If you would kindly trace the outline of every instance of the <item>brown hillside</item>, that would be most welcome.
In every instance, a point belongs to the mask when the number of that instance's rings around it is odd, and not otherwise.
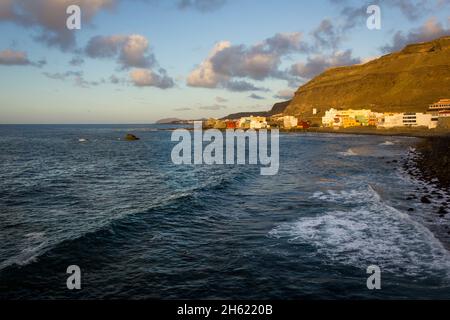
[[[430,42],[409,45],[401,51],[384,56],[365,64],[329,69],[303,86],[297,91],[293,100],[284,112],[317,122],[326,110],[330,108],[369,108],[376,112],[394,111],[401,112],[426,111],[428,105],[442,98],[450,98],[450,35]],[[318,116],[313,116],[312,108],[318,108]]]

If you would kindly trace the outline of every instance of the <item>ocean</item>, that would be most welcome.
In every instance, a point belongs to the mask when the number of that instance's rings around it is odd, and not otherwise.
[[[404,171],[402,164],[414,155],[415,138],[302,133],[280,134],[280,166],[278,175],[262,176],[258,165],[174,165],[171,160],[171,132],[166,125],[114,125],[4,126],[0,128],[0,299],[411,299],[448,299],[450,291],[450,216],[436,214],[436,208],[449,200],[449,195],[433,183],[416,180]],[[72,264],[81,268],[81,290],[67,290],[67,268]],[[373,264],[381,268],[381,290],[367,289],[367,268]],[[420,202],[420,195],[425,192],[437,195],[430,204]],[[142,139],[132,142],[120,140],[129,132]]]

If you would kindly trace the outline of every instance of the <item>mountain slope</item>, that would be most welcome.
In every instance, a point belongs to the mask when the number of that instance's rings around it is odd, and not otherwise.
[[[260,112],[243,112],[232,114],[229,115],[221,119],[238,119],[242,117],[257,116],[261,116],[268,117],[272,116],[276,114],[284,113],[286,108],[291,102],[291,100],[287,101],[274,104],[273,108],[269,111],[265,112],[266,111]]]
[[[293,100],[286,109],[285,113],[317,122],[328,108],[368,108],[378,112],[394,111],[399,112],[411,112],[426,111],[429,104],[435,102],[441,98],[450,98],[450,35],[430,42],[409,45],[399,52],[390,54],[364,64],[330,69],[326,71],[298,89]],[[313,108],[317,108],[318,114],[314,116],[312,112]]]

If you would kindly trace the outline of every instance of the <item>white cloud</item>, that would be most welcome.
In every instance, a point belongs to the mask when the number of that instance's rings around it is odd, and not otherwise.
[[[293,33],[279,33],[263,41],[252,46],[238,45],[233,45],[228,41],[223,41],[216,44],[206,59],[197,67],[192,71],[188,78],[187,83],[189,86],[211,88],[223,88],[233,91],[266,90],[263,88],[259,88],[244,79],[260,81],[270,78],[281,79],[287,80],[289,73],[279,69],[283,59],[291,54],[306,52],[310,49],[302,40],[302,34],[297,32]]]
[[[149,41],[144,36],[136,34],[130,35],[122,35],[100,36],[96,36],[90,39],[85,49],[87,55],[92,58],[111,58],[115,57],[118,59],[118,63],[125,69],[133,67],[140,68],[147,68],[152,67],[155,63],[155,59],[153,54],[149,48]]]
[[[138,87],[156,87],[162,89],[167,89],[173,87],[174,83],[172,79],[168,77],[166,73],[163,69],[159,70],[159,73],[155,73],[154,71],[147,69],[135,69],[130,72],[130,77],[134,85]]]
[[[69,5],[79,5],[82,11],[82,20],[83,24],[90,24],[96,14],[102,10],[111,9],[115,3],[115,0],[31,0],[0,0],[0,22],[11,22],[29,28],[36,28],[39,34],[34,38],[50,46],[55,46],[65,51],[67,51],[75,47],[75,33],[67,29],[66,24],[67,15],[66,10]]]

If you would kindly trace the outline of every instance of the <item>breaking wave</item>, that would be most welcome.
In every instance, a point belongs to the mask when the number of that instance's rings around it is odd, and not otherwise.
[[[344,156],[355,156],[359,154],[357,153],[351,148],[347,149],[349,150],[343,152],[339,152],[338,154]]]
[[[280,239],[312,245],[318,253],[326,257],[330,262],[346,265],[365,268],[372,264],[378,264],[384,271],[418,277],[425,276],[439,272],[444,274],[447,281],[450,276],[450,257],[449,253],[428,229],[405,214],[385,203],[370,185],[367,189],[336,192],[331,191],[327,193],[319,192],[314,194],[311,198],[327,202],[339,202],[356,204],[355,208],[346,211],[342,210],[330,211],[322,215],[302,217],[297,221],[283,224],[270,231],[270,236]]]

